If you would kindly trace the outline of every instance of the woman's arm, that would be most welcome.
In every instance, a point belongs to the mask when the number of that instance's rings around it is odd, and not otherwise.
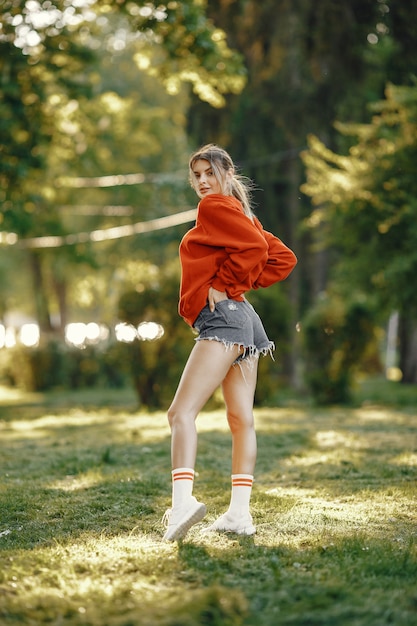
[[[253,285],[254,290],[260,287],[268,287],[276,282],[284,280],[291,272],[297,263],[297,258],[293,251],[284,244],[280,239],[269,232],[264,230],[260,222],[255,217],[255,222],[258,228],[262,230],[263,235],[268,245],[268,259]]]

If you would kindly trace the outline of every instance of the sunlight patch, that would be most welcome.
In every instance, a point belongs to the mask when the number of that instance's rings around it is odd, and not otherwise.
[[[9,402],[13,401],[19,402],[31,400],[32,401],[38,399],[38,395],[34,393],[30,394],[19,389],[9,387],[0,385],[0,403],[5,402],[9,403]]]
[[[97,485],[101,484],[103,479],[101,475],[93,474],[88,475],[77,475],[79,476],[69,475],[65,476],[65,478],[55,481],[50,485],[50,489],[58,490],[66,492],[73,492],[88,489]]]
[[[330,462],[333,458],[331,454],[324,454],[321,452],[312,452],[304,456],[293,456],[283,461],[284,465],[288,466],[307,467],[313,466],[318,464]]]
[[[388,420],[392,420],[392,411],[386,409],[386,410],[368,407],[363,407],[363,408],[356,410],[355,413],[360,419],[367,420],[383,421]]]
[[[265,491],[266,495],[270,495],[282,497],[295,496],[298,498],[303,497],[308,498],[312,498],[316,497],[317,490],[315,489],[292,487],[276,487]]]
[[[316,433],[316,441],[320,447],[332,447],[339,446],[352,447],[353,439],[354,439],[352,435],[347,436],[346,434],[331,430],[329,431],[321,431]]]
[[[411,466],[417,466],[417,453],[409,452],[405,452],[390,460],[391,463],[398,466],[404,466],[402,465]]]

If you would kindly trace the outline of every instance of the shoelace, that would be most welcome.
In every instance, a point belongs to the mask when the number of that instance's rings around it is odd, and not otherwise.
[[[169,524],[170,517],[172,509],[170,508],[165,511],[165,512],[162,519],[162,523],[165,529],[166,528],[167,528]]]

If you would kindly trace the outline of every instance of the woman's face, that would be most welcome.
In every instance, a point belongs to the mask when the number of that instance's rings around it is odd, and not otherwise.
[[[209,161],[202,159],[197,159],[192,165],[192,171],[195,177],[195,191],[200,198],[203,198],[211,194],[221,194],[222,192],[220,184],[215,176]]]

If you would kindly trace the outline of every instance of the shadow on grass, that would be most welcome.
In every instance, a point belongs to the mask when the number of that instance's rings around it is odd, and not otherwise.
[[[257,411],[259,455],[253,495],[253,512],[258,531],[254,538],[218,535],[200,535],[197,526],[181,544],[162,544],[161,516],[170,500],[170,437],[165,414],[134,414],[94,408],[34,413],[22,411],[7,415],[0,432],[4,444],[0,464],[3,480],[0,486],[1,531],[12,531],[0,536],[1,561],[0,574],[1,618],[6,626],[18,623],[89,626],[353,626],[410,626],[416,613],[415,496],[414,430],[411,416],[395,412],[367,410],[329,410],[320,412],[265,409]],[[230,493],[230,438],[222,411],[201,416],[195,493],[209,505],[208,521],[227,507]]]
[[[402,546],[387,546],[386,542],[363,534],[350,537],[339,537],[328,543],[315,540],[297,549],[286,545],[266,546],[252,538],[222,537],[200,545],[185,542],[179,545],[179,555],[182,565],[183,578],[190,584],[221,589],[225,599],[232,590],[239,590],[248,611],[243,623],[253,626],[309,624],[324,626],[359,624],[406,624],[415,611],[417,598],[412,582],[417,574],[417,565],[412,542]]]
[[[13,545],[28,549],[43,542],[71,537],[86,531],[117,533],[138,526],[142,530],[160,528],[159,521],[170,500],[170,438],[165,415],[114,414],[109,410],[76,410],[64,413],[19,415],[11,429],[6,421],[0,431],[5,441],[0,466],[4,478],[1,488],[1,531],[13,529],[17,530],[2,538],[0,549]],[[366,493],[369,501],[373,493],[386,492],[393,505],[401,492],[410,498],[417,475],[417,466],[409,461],[408,452],[412,453],[414,428],[410,419],[399,424],[403,416],[395,413],[389,420],[385,414],[366,416],[354,412],[326,411],[317,416],[298,411],[288,416],[286,411],[266,410],[258,411],[258,446],[257,481],[254,486],[253,505],[258,524],[272,531],[292,508],[299,507],[302,516],[317,505],[323,517],[336,523],[347,504],[351,504],[353,524],[360,528],[365,513],[348,500],[355,494]],[[198,473],[195,489],[208,505],[210,514],[220,513],[227,507],[230,493],[230,460],[231,440],[221,412],[206,416],[199,437]],[[396,518],[412,519],[411,507],[397,505]],[[297,526],[287,520],[287,527],[298,533]]]

